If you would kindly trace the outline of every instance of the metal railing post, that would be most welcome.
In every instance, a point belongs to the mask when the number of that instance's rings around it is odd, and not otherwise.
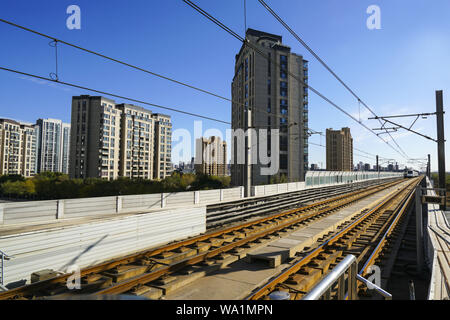
[[[345,293],[345,281],[344,277],[347,270],[354,270],[353,278],[356,287],[356,265],[357,267],[356,257],[353,255],[347,255],[338,265],[334,267],[332,271],[321,281],[307,294],[301,299],[306,300],[317,300],[323,297],[323,299],[331,299],[331,291],[334,284],[338,281],[339,288],[338,289],[338,298],[344,299]],[[352,277],[349,273],[349,279]]]
[[[8,259],[13,258],[13,256],[10,256],[5,253],[4,252],[0,250],[1,260],[1,278],[0,285],[4,290],[4,276],[5,260],[10,260]]]
[[[348,288],[349,296],[348,294],[349,300],[356,300],[358,299],[357,290],[357,284],[356,280],[357,272],[357,262],[355,262],[350,266],[349,270],[348,281]]]
[[[338,285],[338,300],[343,300],[345,297],[345,275],[343,275],[339,278]]]
[[[416,250],[417,268],[417,272],[420,273],[423,267],[423,232],[422,227],[423,223],[422,216],[422,201],[421,203],[422,190],[420,184],[416,188],[415,202],[416,220]]]

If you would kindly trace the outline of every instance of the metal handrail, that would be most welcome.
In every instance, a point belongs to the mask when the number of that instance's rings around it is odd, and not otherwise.
[[[357,298],[356,292],[357,288],[356,284],[357,258],[353,255],[348,255],[321,281],[307,294],[301,300],[319,300],[323,295],[325,299],[330,299],[331,294],[331,290],[334,284],[339,281],[338,288],[338,300],[343,300],[345,295],[345,275],[348,270],[348,280],[349,296],[351,296],[352,300],[356,300]]]
[[[369,289],[373,289],[381,295],[387,300],[392,300],[392,295],[375,284],[366,279],[357,273],[357,258],[353,255],[347,255],[336,267],[308,293],[301,300],[318,300],[322,297],[328,300],[331,298],[331,291],[335,283],[338,282],[337,300],[342,300],[346,299],[353,300],[358,300],[357,289],[357,281],[363,282]],[[347,280],[348,282],[348,292],[346,296],[345,292],[345,277],[347,272],[348,274]]]
[[[356,276],[357,280],[358,280],[364,283],[369,289],[373,289],[374,290],[384,297],[387,300],[392,300],[392,295],[380,287],[361,276],[362,275],[357,274]]]
[[[0,250],[1,262],[1,275],[0,286],[2,290],[5,290],[4,283],[4,261],[14,257],[14,256],[7,255],[6,253]]]

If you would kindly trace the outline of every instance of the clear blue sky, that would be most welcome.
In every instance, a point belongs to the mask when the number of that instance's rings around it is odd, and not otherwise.
[[[444,105],[446,109],[446,138],[450,140],[450,58],[450,4],[449,0],[419,1],[394,0],[346,1],[331,0],[311,1],[287,0],[280,1],[268,0],[268,4],[323,58],[378,115],[424,112],[435,112],[435,90],[444,90]],[[227,97],[231,96],[231,82],[234,71],[234,57],[241,45],[238,41],[203,17],[180,0],[169,1],[141,0],[127,1],[47,0],[43,1],[3,0],[0,4],[0,17],[65,40],[217,93]],[[61,80],[126,96],[230,121],[230,103],[194,91],[65,46],[59,46],[59,76]],[[41,117],[58,118],[70,123],[71,96],[94,93],[29,79],[23,76],[0,71],[0,116],[32,122]],[[283,42],[310,61],[309,84],[358,117],[358,102],[255,0],[247,0],[247,26],[283,36]],[[54,71],[54,49],[48,45],[49,40],[0,23],[0,66],[16,69],[45,76]],[[407,164],[406,160],[356,123],[310,92],[310,127],[318,131],[350,125],[356,148]],[[237,32],[244,35],[243,0],[199,0],[195,2]],[[432,169],[437,170],[436,144],[420,137],[401,132],[393,135],[402,148],[412,158],[425,158],[429,152],[432,156]],[[69,30],[66,26],[66,7],[76,3],[81,9],[81,30]],[[370,30],[366,27],[367,7],[373,3],[381,7],[381,30]],[[171,114],[174,129],[183,128],[192,131],[195,118],[149,107],[152,111]],[[419,121],[414,128],[435,138],[435,116]],[[325,163],[325,149],[310,144],[310,163]],[[203,129],[216,128],[224,132],[228,125],[203,120]],[[367,120],[368,112],[361,109],[362,121],[371,128],[377,127],[377,121]],[[372,160],[355,155],[354,162],[368,162],[374,164]],[[450,170],[450,148],[447,143],[446,166]],[[313,136],[310,141],[324,144],[326,139]],[[174,163],[178,161],[178,155],[173,155]]]

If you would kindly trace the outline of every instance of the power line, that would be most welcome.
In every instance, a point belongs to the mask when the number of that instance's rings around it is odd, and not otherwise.
[[[133,65],[124,61],[110,57],[101,53],[67,42],[63,40],[58,39],[55,37],[37,31],[14,23],[0,18],[0,22],[2,22],[10,25],[55,41],[66,45],[80,50],[100,57],[129,67],[152,75],[178,84],[204,93],[227,101],[232,102],[231,99],[228,98],[204,89],[202,89],[184,82],[162,75],[141,67]]]
[[[7,24],[26,31],[35,34],[52,40],[51,43],[55,43],[55,49],[58,42],[77,49],[100,57],[143,72],[160,78],[183,86],[215,97],[229,102],[238,104],[242,106],[246,106],[244,104],[208,90],[200,88],[173,78],[160,74],[154,72],[118,59],[103,54],[90,49],[85,48],[75,44],[59,39],[55,37],[29,28],[0,18],[0,22]],[[283,118],[283,116],[271,113],[263,110],[256,109],[253,111],[262,113],[279,118]],[[51,80],[58,80],[58,72],[57,55],[56,57],[56,73],[50,73],[52,74],[56,78]]]
[[[2,22],[18,28],[52,40],[53,41],[55,49],[58,42],[77,49],[129,67],[152,75],[178,84],[221,99],[244,106],[244,104],[233,100],[210,91],[196,87],[181,81],[168,77],[134,65],[118,59],[113,58],[101,53],[88,49],[43,33],[14,23],[0,18],[0,22]],[[262,110],[256,109],[252,111],[263,113],[278,118],[283,118],[283,116]],[[58,78],[57,54],[56,56],[56,70],[55,79],[50,79],[42,78],[45,80],[57,82]],[[217,119],[197,115],[207,120],[217,121]],[[234,35],[241,41],[245,41],[245,39],[236,34]],[[226,31],[231,30],[224,25],[218,22]],[[197,116],[195,114],[182,111],[179,111],[188,115]],[[197,8],[207,14],[207,13],[193,3],[196,9]],[[208,16],[218,21],[218,20],[208,14]],[[230,123],[219,120],[220,122],[229,124]],[[157,105],[151,104],[147,104],[153,106],[158,107]],[[179,112],[169,108],[168,110]],[[98,90],[90,90],[92,91],[99,92]],[[111,96],[115,96],[112,93]],[[133,100],[132,98],[127,100]],[[166,109],[165,107],[161,107]]]
[[[291,34],[295,38],[323,65],[346,89],[358,100],[358,104],[360,103],[375,116],[377,116],[372,109],[347,85],[328,65],[305,43],[287,24],[281,17],[277,15],[273,9],[266,3],[262,0],[258,0],[262,6],[266,8],[272,16],[274,16]],[[405,153],[395,140],[390,133],[386,129],[386,133],[388,133],[392,140],[406,157],[408,158],[407,154]],[[381,125],[381,120],[380,123]]]
[[[317,146],[326,148],[326,146],[324,146],[324,145],[311,142],[308,142],[308,144]]]
[[[17,24],[0,18],[0,22],[2,22],[21,29],[50,39],[55,43],[55,47],[58,42],[66,45],[98,56],[109,60],[129,67],[161,78],[187,87],[213,96],[234,103],[244,106],[244,104],[222,96],[207,90],[199,88],[189,84],[180,81],[131,64],[82,47],[57,38]],[[62,84],[97,92],[149,105],[154,107],[161,108],[185,114],[223,123],[231,124],[228,122],[184,111],[166,107],[130,98],[128,98],[98,90],[58,81],[57,72],[55,79],[42,77],[17,71],[17,73],[23,74],[32,77],[54,82],[58,82]],[[204,13],[209,18],[215,22],[226,31],[230,33],[239,40],[245,43],[245,39],[241,37],[202,9],[192,3],[187,3],[190,5]],[[252,111],[259,112],[279,118],[283,118],[283,116],[262,110],[256,109]],[[290,74],[295,78],[314,91],[314,89],[305,84],[295,76]],[[5,68],[0,68],[7,71],[16,72],[13,70]],[[57,55],[56,58],[56,73],[58,69],[57,66]],[[261,54],[261,52],[256,51]]]
[[[156,104],[144,101],[123,96],[108,92],[103,91],[96,89],[86,87],[71,83],[60,81],[45,77],[16,70],[3,67],[0,67],[0,70],[2,70],[27,76],[55,83],[58,83],[63,85],[94,92],[101,94],[110,96],[122,99],[131,101],[142,104],[148,105],[154,107],[172,111],[175,112],[188,115],[205,119],[226,124],[232,124],[222,120],[201,115],[177,109]]]
[[[272,63],[277,67],[281,66],[276,62],[271,59],[258,48],[250,42],[240,36],[235,32],[218,20],[189,0],[182,0],[187,4],[214,23],[237,39],[253,49],[253,50]],[[287,73],[293,78],[295,79],[304,86],[308,88],[317,95],[337,109],[342,112],[368,130],[378,137],[381,140],[388,145],[395,151],[403,157],[407,158],[386,141],[378,135],[372,130],[364,124],[360,122],[354,117],[335,103],[321,93],[320,92],[304,82],[294,74],[288,71]]]
[[[376,160],[372,157],[370,157],[368,156],[355,153],[352,153],[357,156],[362,157],[373,160]],[[324,145],[311,142],[308,142],[308,144],[309,144],[325,148],[327,147]]]

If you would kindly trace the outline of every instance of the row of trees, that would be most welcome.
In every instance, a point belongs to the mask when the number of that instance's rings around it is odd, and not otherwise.
[[[433,180],[435,188],[436,187],[438,186],[438,173],[431,173],[431,179]],[[446,174],[446,188],[447,192],[450,192],[450,174],[448,171]]]
[[[161,180],[132,179],[123,177],[110,181],[98,178],[76,179],[70,179],[66,174],[51,172],[43,172],[31,178],[25,178],[20,175],[6,175],[0,176],[0,197],[7,198],[16,198],[42,200],[76,198],[106,196],[140,194],[188,191],[226,188],[230,186],[230,177],[226,176],[222,177],[191,174],[182,174],[175,172],[170,176],[165,179]]]

